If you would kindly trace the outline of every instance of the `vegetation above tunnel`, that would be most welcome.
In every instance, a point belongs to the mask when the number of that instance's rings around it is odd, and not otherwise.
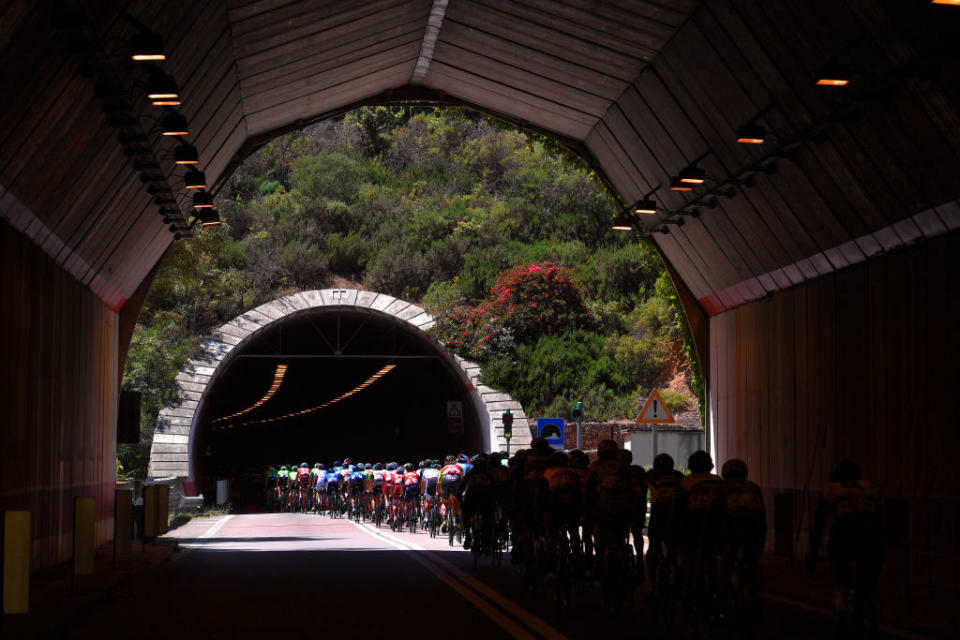
[[[686,329],[672,286],[652,246],[610,230],[610,221],[619,204],[580,160],[548,140],[513,129],[475,113],[457,110],[365,108],[276,139],[246,160],[220,191],[218,200],[225,226],[178,242],[164,259],[145,304],[131,344],[123,385],[144,392],[142,432],[149,439],[160,405],[173,398],[175,374],[212,329],[256,305],[292,291],[333,286],[362,287],[420,303],[438,317],[437,335],[463,356],[483,362],[485,381],[521,400],[530,415],[567,415],[576,400],[583,400],[590,419],[623,418],[635,414],[638,402],[653,386],[671,386],[673,408],[696,408],[700,385],[684,345]],[[142,468],[147,444],[120,449],[127,470]]]

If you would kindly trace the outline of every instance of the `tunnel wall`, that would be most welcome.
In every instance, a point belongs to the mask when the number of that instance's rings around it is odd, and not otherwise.
[[[818,490],[826,484],[831,467],[846,457],[860,463],[864,478],[878,483],[887,502],[888,572],[904,575],[902,546],[911,545],[910,580],[959,587],[960,545],[956,537],[960,510],[954,478],[958,447],[958,421],[953,396],[958,384],[956,364],[960,349],[960,288],[956,274],[960,235],[956,232],[917,247],[881,257],[716,316],[710,320],[710,421],[715,430],[718,465],[732,456],[747,460],[752,478],[764,486],[769,509],[778,493],[793,497],[770,511],[770,547],[777,547],[774,516],[792,519],[791,536],[796,551],[804,552]]]
[[[112,537],[115,476],[115,438],[118,379],[117,315],[19,232],[0,221],[0,300],[4,301],[0,322],[0,380],[0,510],[29,510],[32,518],[32,569],[61,563],[72,556],[73,497],[92,496],[97,499],[96,542],[103,543]]]

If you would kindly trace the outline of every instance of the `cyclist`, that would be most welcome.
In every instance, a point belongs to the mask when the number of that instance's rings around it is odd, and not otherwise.
[[[326,491],[326,498],[328,509],[332,511],[339,507],[339,499],[342,476],[335,466],[327,472],[325,485]]]
[[[643,564],[643,529],[646,522],[647,498],[646,471],[642,466],[632,464],[632,451],[622,450],[618,454],[622,463],[628,466],[633,493],[633,499],[631,505],[630,528],[637,564],[635,578],[638,585],[644,583],[645,573]]]
[[[629,468],[618,455],[619,449],[614,440],[603,440],[598,445],[598,459],[591,464],[586,495],[586,508],[593,512],[595,540],[598,560],[603,571],[604,582],[611,588],[605,587],[605,597],[610,608],[617,609],[624,603],[628,594],[626,578],[628,555],[627,539],[629,532],[633,492]]]
[[[362,509],[362,499],[366,477],[365,471],[358,465],[353,468],[348,478],[348,486],[350,498],[350,503],[351,509],[354,515]]]
[[[408,462],[404,466],[404,472],[402,475],[403,497],[404,507],[408,522],[414,522],[416,519],[416,505],[420,502],[421,486],[420,477],[413,464]]]
[[[456,462],[456,458],[452,455],[448,455],[445,460],[446,464],[441,468],[440,477],[440,491],[441,509],[447,517],[442,528],[443,533],[447,532],[451,520],[449,516],[452,511],[455,520],[460,514],[460,507],[456,495],[464,475],[463,468]]]
[[[858,600],[852,604],[861,612],[865,603],[872,603],[872,595],[877,583],[882,565],[883,551],[881,505],[878,493],[873,485],[862,480],[859,467],[851,461],[845,460],[837,465],[831,475],[831,482],[822,491],[817,508],[810,540],[810,550],[807,559],[807,568],[812,574],[825,528],[829,525],[828,557],[833,569],[837,589],[836,604],[838,614],[846,610],[847,596],[852,590]],[[851,571],[851,567],[855,573],[855,581]]]
[[[689,475],[680,483],[686,500],[683,512],[683,532],[679,558],[681,570],[688,585],[692,586],[695,597],[693,604],[706,604],[706,599],[714,595],[718,586],[716,557],[724,525],[725,513],[725,486],[722,478],[711,472],[715,465],[707,452],[700,450],[693,453],[688,460]]]
[[[432,513],[433,504],[437,494],[438,485],[440,480],[441,466],[438,462],[428,460],[426,465],[422,471],[421,479],[423,507],[423,512],[425,516]]]
[[[552,455],[550,464],[544,472],[538,498],[538,511],[545,521],[547,556],[548,567],[556,567],[558,551],[577,555],[579,548],[579,529],[582,506],[581,501],[580,475],[569,463],[569,457],[565,453],[558,451]]]
[[[669,454],[661,453],[654,458],[653,468],[647,475],[646,480],[650,495],[650,520],[648,530],[648,549],[646,557],[646,564],[651,587],[651,592],[647,602],[654,604],[658,597],[657,573],[661,557],[665,552],[669,562],[674,562],[678,556],[681,527],[682,492],[681,485],[684,477],[682,473],[674,469],[674,460]]]
[[[286,465],[282,465],[277,473],[275,493],[277,501],[277,504],[281,506],[285,504],[284,498],[289,486],[289,473]]]
[[[580,521],[580,544],[582,544],[586,567],[590,567],[592,563],[593,550],[592,529],[592,515],[584,507],[586,503],[586,492],[590,461],[588,455],[579,448],[570,452],[569,457],[570,468],[577,473],[579,479],[581,512]]]
[[[276,495],[277,473],[275,467],[271,465],[268,468],[265,475],[265,484],[264,484],[266,503],[268,508],[272,508],[275,504],[276,500]]]
[[[722,546],[720,587],[725,601],[735,563],[739,555],[743,562],[745,586],[754,597],[754,606],[759,605],[760,577],[759,558],[765,544],[767,528],[766,515],[762,492],[759,486],[747,479],[748,471],[746,463],[742,460],[734,458],[724,462],[721,473],[725,483],[726,520]]]
[[[465,476],[472,469],[472,465],[470,457],[463,453],[458,454],[456,462],[462,467]]]
[[[493,478],[489,472],[485,458],[477,457],[471,467],[470,471],[466,473],[457,491],[457,499],[462,505],[464,536],[464,548],[469,550],[474,542],[472,538],[472,526],[474,516],[483,513],[492,514],[493,506]]]

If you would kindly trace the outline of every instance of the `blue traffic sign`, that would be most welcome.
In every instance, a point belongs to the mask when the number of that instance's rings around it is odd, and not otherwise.
[[[538,437],[544,438],[554,449],[560,450],[564,449],[565,435],[565,422],[564,418],[538,418],[537,423],[537,429]]]

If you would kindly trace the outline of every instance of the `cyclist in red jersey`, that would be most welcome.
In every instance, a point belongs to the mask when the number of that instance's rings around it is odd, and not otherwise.
[[[455,517],[459,517],[460,513],[459,502],[457,498],[457,492],[463,479],[464,473],[463,468],[457,463],[454,455],[448,455],[445,459],[446,464],[442,467],[440,475],[440,494],[442,515],[446,515],[446,512],[452,510]],[[443,526],[443,531],[446,532],[448,523],[446,521]]]
[[[404,507],[407,512],[408,517],[408,521],[414,520],[416,515],[416,506],[420,500],[421,488],[421,483],[419,474],[412,463],[406,463],[404,466],[404,472],[401,477]]]

